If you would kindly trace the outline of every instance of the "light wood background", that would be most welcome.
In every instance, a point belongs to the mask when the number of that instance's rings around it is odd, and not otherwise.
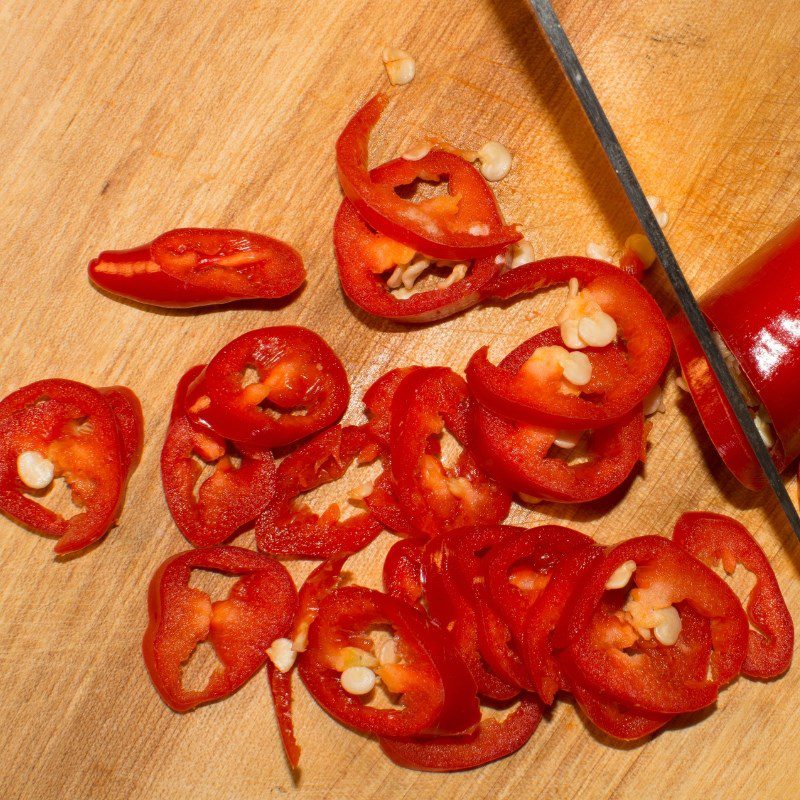
[[[295,788],[283,760],[264,677],[258,676],[233,698],[181,717],[168,711],[149,684],[140,654],[147,583],[158,563],[187,545],[172,524],[161,493],[157,464],[173,388],[182,372],[249,328],[289,322],[309,326],[327,338],[349,369],[356,397],[349,418],[359,419],[359,391],[389,367],[415,362],[463,368],[471,352],[488,341],[496,358],[544,323],[545,300],[473,311],[438,326],[406,329],[370,320],[344,303],[336,276],[330,229],[340,197],[333,160],[334,138],[357,106],[386,82],[379,55],[384,44],[404,47],[418,58],[418,78],[398,95],[376,136],[373,163],[397,154],[423,130],[472,148],[495,138],[514,151],[514,170],[496,190],[508,219],[521,222],[539,256],[583,251],[590,240],[617,248],[635,228],[631,213],[522,0],[385,0],[328,2],[112,0],[4,0],[0,5],[0,236],[2,263],[0,395],[36,379],[61,375],[97,385],[124,383],[137,390],[147,419],[144,460],[132,480],[121,525],[89,553],[61,564],[54,559],[51,542],[0,520],[0,798],[131,798],[392,800],[396,798],[790,798],[800,794],[800,665],[772,685],[741,680],[722,694],[716,711],[640,746],[611,746],[588,732],[570,703],[560,703],[521,754],[473,773],[445,777],[405,771],[388,763],[374,743],[334,724],[299,688],[295,719],[304,757],[301,782]],[[562,0],[555,4],[647,192],[661,197],[670,215],[668,236],[695,289],[702,290],[796,216],[800,202],[800,14],[796,1]],[[101,248],[133,246],[180,225],[233,226],[263,231],[288,240],[302,252],[309,272],[306,290],[289,306],[167,314],[113,301],[89,287],[84,266]],[[721,510],[745,521],[769,554],[796,619],[800,617],[799,550],[770,497],[741,491],[725,472],[670,375],[666,413],[656,418],[649,461],[625,495],[589,508],[516,509],[513,518],[534,524],[565,518],[605,543],[648,532],[668,533],[680,510]],[[358,578],[373,584],[388,535],[353,561]],[[649,283],[668,311],[675,306],[657,273]],[[299,580],[309,569],[291,567]]]

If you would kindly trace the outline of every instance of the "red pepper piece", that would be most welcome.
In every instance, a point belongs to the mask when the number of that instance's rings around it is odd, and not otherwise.
[[[477,170],[466,161],[450,153],[435,150],[417,162],[400,159],[381,166],[380,181],[374,181],[368,168],[368,148],[370,135],[388,101],[386,94],[378,94],[362,107],[347,124],[336,143],[337,168],[342,189],[364,221],[381,234],[435,258],[450,259],[471,259],[494,255],[522,238],[515,227],[503,224],[492,190]],[[401,198],[395,191],[396,187],[408,185],[418,179],[438,182],[448,178],[448,196],[415,203]]]
[[[149,244],[128,250],[103,252],[89,263],[89,278],[100,288],[113,294],[146,304],[163,307],[189,307],[228,303],[236,300],[284,297],[300,287],[305,277],[305,270],[299,254],[287,244],[265,235],[238,230],[193,228],[183,228],[163,233]]]
[[[467,770],[501,759],[517,751],[529,741],[542,718],[541,706],[532,695],[524,695],[516,708],[501,720],[493,718],[483,719],[474,733],[461,736],[410,739],[402,740],[380,738],[381,748],[393,762],[403,767],[432,772],[451,772]]]
[[[287,760],[292,771],[298,769],[301,752],[294,733],[292,709],[291,671],[281,672],[268,660],[267,665],[267,674],[276,715],[279,731]]]
[[[671,332],[683,375],[709,437],[726,466],[744,486],[754,491],[764,488],[765,480],[755,456],[741,429],[729,403],[685,317],[679,314],[669,322]],[[776,462],[780,471],[785,465],[780,459]]]
[[[503,485],[517,492],[554,502],[590,502],[608,494],[624,482],[640,461],[645,445],[644,418],[640,407],[617,422],[594,431],[586,431],[581,453],[586,460],[574,464],[559,456],[553,447],[560,432],[555,429],[521,423],[499,416],[477,402],[472,405],[472,443],[483,467]],[[531,338],[510,353],[498,366],[513,375],[538,347],[561,344],[559,328],[551,328]]]
[[[592,567],[572,607],[565,625],[569,656],[574,662],[583,682],[628,707],[665,714],[697,710],[715,702],[719,689],[738,675],[747,650],[748,628],[747,619],[736,597],[725,582],[704,565],[669,540],[655,536],[643,536],[626,541],[612,548],[603,560]],[[681,629],[676,644],[669,646],[660,644],[655,638],[644,640],[636,631],[633,625],[618,616],[627,595],[625,590],[607,591],[605,587],[612,574],[629,560],[635,563],[633,599],[656,608],[676,607],[681,620]],[[708,622],[713,650],[709,653]],[[710,677],[705,676],[710,664]]]
[[[482,566],[485,577],[485,585],[494,608],[510,628],[517,646],[521,645],[525,629],[526,615],[546,588],[554,572],[564,558],[591,547],[594,542],[591,538],[575,530],[557,525],[543,525],[532,529],[520,529],[491,548],[482,559]]]
[[[679,517],[673,533],[673,540],[692,555],[711,567],[721,563],[728,574],[732,574],[738,563],[755,576],[756,582],[749,596],[746,609],[750,624],[747,653],[742,668],[742,673],[752,678],[769,679],[783,674],[791,664],[794,642],[794,631],[792,619],[771,566],[763,551],[744,526],[732,518],[715,513],[687,512]]]
[[[447,630],[456,649],[465,663],[477,686],[478,694],[484,698],[500,702],[512,699],[519,694],[519,688],[495,675],[483,660],[479,646],[478,623],[477,614],[463,587],[463,582],[455,577],[453,545],[455,540],[452,534],[445,534],[432,538],[424,548],[422,560],[422,572],[425,600],[429,615],[443,630]]]
[[[390,548],[384,561],[382,574],[384,590],[386,594],[406,602],[410,605],[416,606],[420,603],[424,590],[422,583],[422,558],[426,540],[422,538],[400,539]]]
[[[299,660],[300,675],[311,694],[326,711],[345,725],[363,732],[396,738],[426,733],[458,733],[471,730],[478,722],[480,715],[474,685],[466,668],[440,630],[434,626],[417,610],[403,602],[363,587],[349,586],[335,590],[321,601],[319,612],[309,631],[308,647]],[[340,682],[340,675],[345,669],[363,662],[372,664],[381,681],[392,694],[402,695],[402,707],[388,709],[373,707],[345,691]],[[400,661],[377,665],[372,641],[367,634],[370,629],[382,625],[391,625]]]
[[[582,257],[564,257],[539,261],[515,269],[497,279],[487,290],[487,297],[504,299],[530,293],[577,278],[583,290],[590,293],[602,309],[616,321],[619,341],[624,342],[624,349],[609,346],[585,351],[593,367],[593,383],[583,388],[580,394],[566,394],[561,391],[561,380],[541,379],[528,372],[514,373],[488,362],[486,346],[477,351],[469,362],[466,372],[471,391],[481,404],[497,414],[531,424],[560,429],[594,429],[609,425],[624,418],[640,404],[659,379],[670,357],[671,342],[666,322],[656,302],[635,279],[610,264]]]
[[[298,501],[300,494],[341,478],[356,459],[369,458],[374,444],[366,428],[353,426],[335,426],[317,435],[284,458],[277,470],[277,496],[264,510],[256,522],[256,538],[259,549],[276,556],[302,558],[330,558],[337,555],[354,553],[364,548],[378,536],[382,529],[381,523],[368,512],[361,512],[342,521],[339,504],[333,504],[320,516]]]
[[[210,432],[196,429],[180,411],[184,407],[186,389],[203,368],[199,366],[191,369],[181,379],[176,392],[170,424],[161,455],[161,475],[166,500],[176,525],[189,542],[198,547],[221,544],[257,517],[275,495],[276,483],[274,460],[268,451],[240,454],[230,442]],[[203,469],[195,457],[215,466],[213,472],[197,487]]]
[[[588,568],[603,556],[603,548],[588,545],[565,557],[555,568],[548,583],[533,602],[524,618],[523,643],[522,651],[528,674],[537,693],[545,704],[552,705],[559,689],[568,689],[555,653],[555,632],[575,596],[581,581],[586,576]]]
[[[350,395],[346,373],[339,359],[318,335],[304,328],[291,326],[278,326],[251,331],[235,339],[220,350],[189,389],[186,402],[187,415],[193,424],[209,429],[218,435],[251,448],[273,448],[289,444],[336,423],[346,410]],[[248,367],[257,373],[257,381],[246,384]]]
[[[510,509],[510,494],[485,475],[467,448],[468,395],[465,381],[446,367],[435,367],[417,370],[406,376],[397,388],[392,403],[391,442],[390,459],[393,482],[392,492],[415,531],[429,535],[469,525],[498,523],[504,519]],[[437,457],[439,446],[438,437],[446,427],[463,448],[454,467],[445,467]]]
[[[100,539],[115,524],[130,461],[123,444],[120,426],[109,402],[97,389],[61,378],[35,382],[12,393],[0,402],[0,510],[21,524],[44,535],[59,537],[54,549],[59,555],[80,550]],[[54,512],[37,502],[33,493],[19,478],[17,463],[18,456],[25,451],[36,451],[54,465],[56,477],[63,477],[69,486],[73,503],[82,510],[68,518]]]
[[[302,652],[307,648],[308,631],[312,623],[318,614],[320,605],[323,599],[337,588],[343,579],[342,572],[347,556],[324,561],[310,573],[301,587],[299,594],[298,609],[292,632],[293,648],[298,652]]]
[[[150,585],[149,606],[150,621],[143,642],[144,658],[153,683],[164,701],[175,711],[188,711],[198,705],[227,697],[249,680],[267,661],[267,650],[275,639],[287,635],[297,608],[297,594],[290,575],[282,565],[267,556],[238,547],[222,546],[185,552],[168,559],[156,572]],[[222,665],[215,670],[202,690],[188,690],[182,684],[182,665],[188,660],[198,644],[209,641]],[[193,569],[212,570],[241,577],[232,587],[226,599],[213,602],[207,594],[188,585]]]
[[[481,300],[482,290],[499,274],[506,264],[505,255],[486,256],[466,263],[467,273],[448,285],[417,291],[404,299],[392,293],[385,281],[398,265],[399,258],[405,265],[412,256],[410,249],[378,233],[363,220],[352,203],[344,198],[334,224],[334,241],[340,281],[345,295],[361,309],[372,315],[407,323],[426,323],[449,317],[475,305]],[[371,180],[380,184],[384,167],[371,170]],[[387,167],[394,168],[397,162],[391,162]],[[449,268],[456,267],[455,261]]]
[[[391,405],[396,391],[401,382],[412,372],[423,368],[418,366],[391,369],[374,382],[364,393],[363,402],[368,419],[367,427],[386,453],[390,450],[391,417]]]

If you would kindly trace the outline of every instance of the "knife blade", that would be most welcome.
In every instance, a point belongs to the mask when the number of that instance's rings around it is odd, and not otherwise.
[[[800,541],[800,516],[791,500],[765,444],[760,436],[743,397],[711,333],[709,326],[661,229],[625,154],[567,36],[549,0],[528,0],[541,28],[567,79],[580,102],[645,234],[665,271],[679,302],[755,456],[796,537]]]

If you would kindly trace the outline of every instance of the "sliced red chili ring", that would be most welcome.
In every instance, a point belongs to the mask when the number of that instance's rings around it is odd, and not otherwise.
[[[0,510],[28,528],[46,535],[60,537],[54,548],[58,555],[79,550],[100,539],[115,522],[130,461],[124,448],[120,426],[109,402],[98,390],[77,382],[60,379],[50,379],[33,383],[14,392],[0,402]],[[27,495],[31,490],[22,482],[18,469],[18,457],[25,452],[37,453],[53,465],[55,477],[63,477],[69,486],[73,503],[82,510],[68,518],[54,512]]]
[[[282,565],[267,556],[237,547],[224,546],[187,551],[172,557],[161,566],[152,579],[149,592],[150,621],[143,642],[144,659],[154,685],[163,699],[174,711],[187,711],[199,705],[229,696],[251,678],[267,661],[267,649],[275,639],[286,635],[292,624],[297,606],[297,594],[290,575]],[[222,666],[211,673],[205,688],[191,691],[183,685],[182,665],[188,661],[198,644],[205,641],[210,642]],[[241,577],[232,587],[226,599],[212,602],[208,594],[188,584],[193,569],[212,570]]]
[[[191,369],[183,376],[176,391],[170,425],[162,450],[160,462],[163,488],[170,512],[179,530],[193,546],[201,547],[221,544],[230,538],[241,528],[254,520],[274,497],[276,492],[276,472],[273,458],[267,450],[241,455],[227,439],[194,427],[180,411],[185,405],[185,392],[202,369],[200,365]],[[199,460],[214,465],[213,472],[198,485],[204,469]]]
[[[413,606],[418,604],[422,598],[424,590],[422,582],[422,558],[426,540],[422,538],[399,539],[389,550],[384,561],[382,573],[383,586],[385,593],[396,598],[404,601]]]
[[[309,630],[308,647],[299,660],[300,675],[312,695],[326,711],[345,725],[367,733],[398,738],[425,733],[455,733],[470,730],[480,719],[474,684],[466,669],[439,629],[435,627],[418,611],[405,603],[378,592],[356,586],[348,586],[336,590],[323,599],[316,617]],[[347,668],[365,663],[371,664],[390,693],[401,696],[401,708],[383,709],[368,705],[342,687],[340,676]],[[391,626],[400,660],[393,663],[378,663],[367,631],[381,625]]]
[[[571,464],[556,447],[559,430],[518,422],[498,415],[478,403],[472,403],[472,445],[484,468],[503,485],[516,492],[555,502],[590,502],[608,494],[624,482],[642,458],[645,445],[645,431],[642,410],[638,408],[611,425],[585,433],[581,445],[582,461]],[[551,328],[531,338],[510,353],[498,366],[513,374],[536,348],[560,344],[559,328]]]
[[[279,298],[288,295],[303,283],[305,272],[300,255],[287,244],[262,234],[226,229],[184,228],[163,233],[149,244],[128,250],[106,251],[90,262],[89,275],[92,282],[105,291],[146,304],[164,307],[189,307],[226,303],[243,299]]]
[[[517,751],[529,741],[542,718],[541,707],[532,695],[523,695],[517,707],[501,720],[494,718],[483,719],[474,733],[460,736],[409,739],[403,740],[380,738],[380,745],[385,754],[395,763],[401,766],[419,770],[435,772],[450,772],[468,770],[503,758]]]
[[[612,548],[603,560],[593,566],[572,606],[566,625],[569,655],[587,685],[613,698],[626,707],[667,714],[696,710],[715,702],[719,688],[738,676],[746,653],[748,633],[747,619],[736,597],[725,582],[704,565],[667,539],[655,536],[644,536],[628,540]],[[631,611],[632,623],[619,616],[626,590],[608,591],[605,586],[613,574],[628,562],[635,563],[633,600],[644,608],[676,608],[680,621],[678,637],[674,644],[665,646],[652,637],[648,640],[641,638],[633,624],[639,620],[637,606]]]
[[[220,350],[190,388],[187,397],[187,415],[193,424],[206,427],[218,435],[251,448],[275,448],[304,438],[337,422],[346,410],[350,395],[346,373],[338,357],[318,335],[304,328],[291,326],[278,326],[251,331],[235,339]],[[256,372],[259,379],[247,385],[248,367]]]
[[[447,152],[434,151],[418,161],[399,159],[381,167],[380,182],[374,181],[368,168],[368,148],[370,135],[388,101],[386,94],[378,94],[362,107],[347,124],[336,143],[337,168],[343,191],[363,220],[380,233],[429,256],[445,259],[469,259],[495,255],[523,237],[514,227],[503,224],[492,190],[477,170],[462,158]],[[394,188],[410,184],[417,179],[440,182],[445,176],[448,180],[448,196],[443,200],[435,198],[417,203],[401,198]]]
[[[396,390],[405,377],[414,371],[422,368],[418,366],[391,369],[375,381],[366,391],[363,396],[363,402],[368,419],[367,427],[386,452],[390,449],[391,416],[391,406]]]
[[[792,619],[771,566],[762,549],[742,524],[729,517],[715,513],[687,512],[679,517],[673,533],[673,540],[696,558],[713,567],[721,562],[726,572],[732,575],[738,563],[757,578],[747,601],[746,610],[750,625],[747,653],[742,666],[742,674],[761,679],[775,678],[786,671],[791,663],[794,643],[794,631]]]
[[[713,372],[684,315],[678,315],[670,320],[669,324],[684,379],[699,412],[701,420],[713,444],[726,466],[743,485],[754,491],[764,488],[765,482],[763,473]],[[785,465],[779,458],[776,465],[780,471]]]
[[[412,250],[374,231],[361,217],[353,204],[345,197],[334,222],[334,242],[340,282],[345,295],[361,309],[375,316],[410,323],[425,323],[449,317],[475,305],[480,301],[484,287],[498,275],[506,263],[504,254],[488,256],[460,264],[463,274],[459,277],[457,261],[450,265],[450,274],[438,287],[418,290],[408,296],[394,295],[382,274],[390,278],[393,270],[398,268],[398,259],[405,259],[404,264],[414,255]],[[371,171],[372,180],[379,183],[382,167]]]
[[[284,458],[277,470],[277,496],[262,512],[256,523],[256,538],[259,549],[276,556],[302,558],[330,558],[337,555],[354,553],[364,548],[378,536],[382,529],[380,522],[367,511],[342,519],[339,504],[333,504],[320,516],[298,500],[301,494],[341,478],[356,459],[375,457],[373,440],[365,428],[353,426],[336,426],[316,435]]]
[[[585,351],[592,365],[594,385],[584,386],[579,394],[563,393],[561,380],[541,377],[528,370],[510,374],[509,370],[491,364],[487,357],[488,347],[479,349],[469,362],[466,372],[471,391],[481,404],[497,414],[527,423],[559,429],[596,429],[613,423],[625,417],[640,404],[659,379],[670,357],[671,341],[664,316],[655,301],[635,279],[610,264],[579,257],[566,257],[542,260],[517,268],[502,276],[487,288],[487,297],[506,299],[577,279],[585,292],[589,292],[601,309],[615,320],[624,349],[608,347]]]
[[[393,481],[392,492],[402,507],[403,512],[417,531],[430,535],[468,525],[497,523],[506,517],[510,507],[510,494],[485,475],[468,449],[462,450],[454,467],[445,467],[436,456],[439,446],[438,437],[446,426],[462,447],[467,447],[468,393],[465,381],[446,367],[434,367],[416,370],[405,377],[396,390],[392,403],[391,440],[390,458]]]
[[[511,630],[517,646],[521,645],[526,626],[526,618],[530,609],[546,588],[554,572],[563,559],[592,546],[593,540],[580,532],[558,525],[543,525],[530,529],[520,529],[492,547],[482,559],[486,587],[493,606]]]
[[[307,646],[308,631],[319,611],[320,604],[324,598],[338,587],[343,578],[342,569],[348,557],[344,556],[324,561],[311,572],[304,582],[299,591],[298,609],[292,632],[293,649],[297,652],[303,652]]]

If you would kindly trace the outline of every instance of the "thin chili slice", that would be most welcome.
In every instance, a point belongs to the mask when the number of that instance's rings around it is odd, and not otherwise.
[[[419,770],[435,772],[451,772],[467,770],[501,759],[519,750],[529,741],[542,718],[541,707],[533,695],[524,695],[515,709],[509,713],[501,720],[494,718],[483,719],[474,733],[462,736],[423,738],[404,740],[380,738],[381,748],[392,761],[401,766]]]
[[[277,669],[272,663],[267,662],[267,674],[276,715],[279,731],[287,760],[291,769],[296,770],[299,765],[301,749],[295,737],[292,712],[291,671],[283,672]]]
[[[486,346],[477,351],[469,362],[466,372],[471,391],[484,406],[497,414],[527,423],[559,429],[594,429],[609,425],[625,417],[639,405],[659,380],[670,357],[671,341],[663,314],[654,300],[634,278],[609,264],[582,257],[562,257],[535,262],[515,269],[497,279],[487,290],[487,297],[505,299],[535,292],[576,278],[582,287],[617,324],[618,338],[625,348],[606,347],[586,352],[595,373],[602,375],[602,391],[584,386],[578,394],[562,392],[562,380],[540,376],[528,370],[511,375],[507,370],[488,362]]]
[[[747,619],[736,597],[725,582],[704,565],[667,539],[655,536],[643,536],[626,541],[611,549],[604,559],[593,566],[572,607],[566,625],[568,652],[585,683],[628,707],[666,714],[697,710],[714,702],[720,688],[739,675],[747,648],[748,630]],[[638,630],[646,626],[637,615],[644,609],[662,609],[671,606],[676,609],[681,624],[676,642],[670,646],[659,643],[654,636],[646,640]],[[636,565],[630,599],[638,605],[631,608],[632,622],[624,616],[625,590],[606,591],[606,584],[614,573],[629,561]]]
[[[447,259],[471,259],[494,255],[522,238],[516,228],[503,223],[492,190],[477,170],[462,158],[447,152],[434,151],[418,161],[399,159],[382,166],[381,182],[373,181],[368,166],[369,137],[388,101],[386,94],[378,94],[363,106],[348,123],[336,143],[337,168],[343,191],[364,221],[381,234],[433,257]],[[395,191],[396,187],[408,185],[417,179],[439,182],[448,178],[448,196],[417,202],[403,199]]]
[[[589,502],[605,496],[620,486],[629,476],[643,457],[646,437],[644,419],[641,408],[636,408],[618,421],[593,431],[585,432],[580,444],[582,460],[571,464],[556,444],[560,431],[555,429],[518,422],[498,415],[476,402],[472,407],[473,448],[480,458],[481,465],[500,483],[516,492],[555,502]],[[531,338],[511,352],[497,367],[514,375],[537,348],[561,344],[559,328],[551,328]],[[600,379],[594,376],[595,387]],[[585,388],[592,391],[591,383]]]
[[[162,699],[175,711],[187,711],[201,704],[221,699],[234,693],[267,662],[267,649],[275,639],[286,635],[292,624],[297,607],[297,594],[290,575],[282,565],[267,556],[238,547],[222,546],[188,551],[169,558],[154,575],[149,590],[149,624],[143,640],[143,654],[151,678]],[[183,687],[182,668],[199,644],[205,641],[210,642],[221,664],[209,677],[203,690],[191,690]],[[188,585],[193,569],[212,570],[239,577],[226,599],[212,602],[207,593]]]
[[[377,453],[375,444],[365,428],[353,426],[335,426],[317,435],[284,458],[277,470],[277,497],[262,512],[256,523],[256,538],[259,549],[276,556],[302,558],[330,558],[337,555],[354,553],[364,548],[378,536],[382,529],[381,523],[367,511],[342,519],[340,506],[334,502],[320,516],[298,500],[300,495],[313,489],[341,478],[356,459],[374,459]]]
[[[742,673],[752,678],[769,679],[783,674],[791,664],[794,642],[793,622],[772,568],[762,549],[744,526],[732,518],[715,513],[689,512],[680,516],[673,531],[673,540],[696,558],[712,567],[720,563],[731,576],[739,563],[757,578],[746,605],[746,611],[751,624],[747,652],[742,668]]]
[[[0,402],[0,510],[26,527],[45,535],[58,537],[54,552],[63,554],[80,550],[100,539],[115,523],[132,456],[125,448],[117,418],[106,398],[98,390],[77,382],[60,379],[50,379],[33,383],[14,392]],[[24,452],[35,452],[54,465],[54,478],[63,477],[68,485],[73,503],[81,510],[69,517],[62,516],[36,501],[36,491],[23,484],[18,471],[18,457]]]
[[[218,435],[251,448],[274,448],[297,441],[337,422],[346,410],[350,395],[346,373],[339,359],[321,337],[304,327],[277,326],[251,331],[235,339],[220,350],[189,389],[186,402],[187,417],[193,424],[209,429]],[[258,377],[249,383],[249,369]]]
[[[419,604],[422,598],[424,590],[422,582],[422,558],[426,541],[423,537],[398,540],[389,550],[385,558],[382,571],[383,587],[386,594],[404,601],[413,606]]]

